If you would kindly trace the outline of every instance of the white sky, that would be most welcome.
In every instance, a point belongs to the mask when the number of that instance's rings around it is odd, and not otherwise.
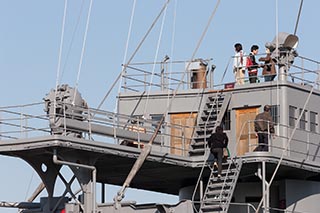
[[[55,87],[57,73],[59,50],[64,4],[64,0],[2,0],[0,8],[0,70],[1,74],[0,87],[0,106],[13,105],[40,102],[51,89]],[[215,71],[219,80],[224,71],[230,58],[234,53],[233,43],[239,42],[243,44],[245,50],[248,54],[251,44],[258,44],[260,48],[260,53],[264,53],[264,44],[273,40],[277,31],[293,33],[301,0],[270,0],[266,1],[258,0],[245,0],[241,1],[223,0],[220,5],[207,33],[196,55],[200,58],[213,58],[213,62],[217,67]],[[92,10],[85,51],[79,81],[79,90],[91,107],[97,107],[120,71],[124,56],[133,1],[129,0],[114,1],[94,0]],[[185,60],[190,59],[217,1],[211,0],[171,0],[166,16],[158,57],[159,62],[167,53],[173,60]],[[68,7],[61,67],[60,73],[62,77],[60,82],[75,86],[77,77],[86,20],[90,0],[84,0],[82,14],[79,13],[83,0],[68,0]],[[21,160],[7,157],[0,157],[1,174],[0,189],[0,201],[23,201],[30,196],[39,182],[39,178],[27,164]],[[318,42],[320,35],[318,8],[320,8],[320,1],[304,1],[297,33],[299,39],[298,54],[318,61],[320,54],[320,46]],[[153,1],[141,0],[137,2],[127,57],[130,57],[165,1]],[[155,56],[160,27],[162,18],[134,59],[133,62],[153,61]],[[140,202],[176,202],[177,198],[171,197],[165,199],[156,195],[147,196],[129,192],[127,199],[136,199]],[[108,110],[113,110],[115,97],[118,89],[116,89],[102,108]],[[176,13],[176,23],[174,43],[172,45],[172,27],[174,12]],[[0,213],[17,211],[0,208]],[[233,81],[230,68],[227,79]],[[278,21],[276,21],[276,5],[278,5]],[[113,194],[106,198],[112,200]],[[169,55],[173,46],[173,55]]]

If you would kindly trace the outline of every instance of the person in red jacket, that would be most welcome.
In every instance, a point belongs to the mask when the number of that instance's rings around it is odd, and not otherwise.
[[[213,154],[214,158],[214,164],[212,164],[216,167],[218,167],[218,178],[222,177],[221,176],[222,166],[223,152],[223,148],[226,148],[228,144],[228,138],[226,134],[226,133],[223,132],[223,128],[221,126],[217,126],[215,132],[210,137],[208,141],[208,145],[210,148],[210,152]]]

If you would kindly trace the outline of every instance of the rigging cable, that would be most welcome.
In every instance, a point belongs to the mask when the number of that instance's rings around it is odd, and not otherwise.
[[[131,62],[138,51],[153,28],[163,12],[167,6],[170,1],[171,0],[167,0],[163,6],[161,10],[153,22],[140,42],[131,56],[128,60],[126,64],[123,64],[123,67],[121,72],[118,76],[115,81],[116,82],[123,76],[126,71],[127,67]],[[109,93],[105,95],[103,99],[98,106],[97,109],[101,109],[100,108],[108,96],[108,94],[111,92],[107,92]],[[115,84],[113,84],[111,88],[108,90],[110,91],[112,90]]]
[[[125,63],[127,56],[128,48],[131,35],[132,31],[132,28],[133,20],[135,12],[136,4],[136,0],[134,0],[132,8],[130,22],[129,27],[126,44],[125,48],[125,52],[123,60],[123,64]],[[120,77],[119,83],[118,94],[120,94],[122,82],[123,80],[123,76],[121,71],[117,79],[119,79]],[[106,97],[108,97],[109,94],[112,90],[114,86],[118,80],[116,80],[111,87],[107,94],[106,94],[104,99],[98,107],[98,109],[100,108]],[[117,112],[118,104],[117,100],[114,109],[114,113],[116,114]],[[114,131],[114,138],[116,142],[116,128]],[[116,121],[116,119],[113,119],[113,122],[117,122]],[[116,126],[115,123],[114,124],[114,126]]]
[[[62,23],[62,28],[60,40],[59,54],[58,59],[57,73],[56,80],[55,91],[54,104],[53,106],[54,110],[53,114],[54,118],[56,114],[56,99],[58,87],[60,75],[61,62],[62,50],[64,37],[65,23],[67,10],[67,6],[68,0],[65,0],[64,9],[64,13]]]
[[[26,200],[31,186],[34,174],[34,172],[32,172],[30,180],[28,185],[27,190],[25,197],[25,201]]]
[[[195,56],[204,38],[204,37],[208,30],[212,20],[215,15],[217,10],[220,3],[220,0],[218,0],[213,11],[203,32],[192,55],[191,58],[188,63],[184,73],[182,75],[176,89],[174,91],[172,95],[172,98],[170,102],[167,107],[167,108],[163,114],[163,116],[162,120],[164,120],[165,116],[168,112],[173,102],[180,87],[183,83],[183,79],[185,78],[186,72],[188,72],[189,67]],[[200,92],[204,90],[204,88],[200,89],[199,88],[198,95],[199,97]],[[159,122],[159,125],[161,125],[161,122]],[[193,114],[190,114],[190,118],[192,115]]]
[[[124,64],[127,58],[128,49],[129,45],[129,42],[131,37],[133,21],[135,12],[136,4],[136,0],[134,0],[132,8],[130,21],[129,26],[129,27],[126,44],[125,47],[125,52],[123,60],[123,64]],[[118,94],[120,94],[122,82],[123,80],[123,75],[127,74],[126,73],[126,70],[124,74],[121,72],[117,79],[121,79],[119,81]],[[97,109],[100,109],[101,106],[104,101],[111,91],[113,87],[114,86],[112,86],[108,93],[105,96],[103,100],[99,105]],[[115,114],[116,112],[118,107],[118,103],[117,101],[114,110]],[[118,80],[114,81],[117,82],[117,81]]]
[[[181,81],[182,81],[184,77],[186,72],[188,72],[190,65],[194,59],[195,56],[206,34],[215,15],[219,5],[220,5],[220,0],[218,0],[210,16],[206,26],[201,36],[193,53],[191,58],[188,63],[186,67],[186,69],[181,79]],[[197,95],[197,96],[201,98],[201,100],[203,99],[203,98],[205,87],[201,88],[199,88]],[[200,83],[201,81],[203,85],[204,80],[206,77],[206,75],[205,74],[201,80],[200,78]],[[200,101],[199,102],[198,110],[200,108],[201,104],[202,101]],[[193,113],[192,111],[189,116],[189,118],[191,118]],[[177,89],[177,91],[180,85],[182,83],[180,82]],[[197,102],[194,102],[194,107],[196,103]],[[201,97],[200,96],[201,93]]]
[[[266,193],[269,189],[269,188],[273,181],[280,167],[281,163],[283,160],[285,153],[287,150],[292,140],[294,134],[304,113],[305,113],[305,110],[310,99],[314,89],[317,84],[318,80],[319,82],[319,75],[316,80],[313,84],[314,84],[312,87],[299,116],[297,120],[296,124],[285,146],[279,161],[275,169],[267,186],[268,188],[264,193],[262,196],[261,200],[256,210],[256,213],[258,213],[261,207],[263,200],[263,199],[266,195]],[[301,11],[303,0],[301,0],[300,5],[299,14],[297,19],[296,26],[295,30],[294,35],[296,35],[297,28]],[[276,44],[278,50],[279,43],[277,39]],[[278,12],[278,7],[276,7],[276,8]],[[278,85],[278,81],[279,81],[278,79],[277,83]],[[279,99],[279,94],[278,97]]]
[[[170,65],[170,69],[169,67],[170,72],[169,73],[169,77],[166,79],[171,79],[172,75],[174,54],[175,35],[176,24],[177,6],[177,0],[175,0],[175,3],[173,13],[173,22],[172,31],[171,46],[170,55],[171,59],[169,63]],[[167,88],[168,93],[167,94],[167,107],[169,106],[170,100],[170,82],[172,81],[168,81]]]
[[[130,21],[128,33],[127,38],[125,49],[125,55],[124,53],[123,63],[121,64],[125,64],[127,57],[128,50],[130,38],[131,38],[132,28],[135,11],[136,5],[136,0],[134,0],[132,8],[131,16]],[[121,89],[122,82],[123,78],[123,77],[122,75],[119,83],[118,95],[120,93]],[[123,74],[126,74],[126,70],[125,73]]]
[[[182,76],[180,82],[179,82],[177,87],[174,91],[172,97],[172,99],[164,113],[163,113],[161,118],[157,125],[157,126],[152,136],[147,145],[140,154],[133,166],[121,188],[118,192],[114,199],[116,206],[118,205],[123,198],[124,197],[124,193],[126,189],[130,184],[132,180],[135,176],[138,171],[151,151],[151,146],[155,139],[159,131],[159,130],[165,119],[166,115],[170,108],[181,84],[182,84],[186,71],[185,71]],[[209,23],[210,23],[215,13],[220,2],[220,0],[218,0],[218,1],[212,15],[211,15]],[[204,37],[204,33],[198,43],[199,48],[200,44]],[[193,58],[196,53],[198,49],[197,47],[193,53],[192,58]],[[207,31],[208,27],[207,25],[205,32]],[[168,4],[170,0],[169,0],[165,3]],[[161,12],[165,9],[164,7]],[[159,17],[158,15],[157,20]],[[132,55],[131,60],[133,57]]]
[[[166,115],[168,112],[176,96],[179,89],[182,84],[184,78],[188,69],[198,50],[204,38],[204,37],[208,30],[212,20],[215,15],[219,5],[220,5],[220,0],[218,0],[212,13],[205,28],[205,29],[200,38],[189,62],[184,73],[183,73],[179,82],[176,89],[174,91],[172,95],[172,98],[161,118],[159,122],[156,130],[160,129],[161,126],[165,119]],[[202,172],[203,170],[205,165],[205,161],[202,168]],[[156,136],[158,131],[153,134],[155,135],[154,138]],[[151,145],[152,144],[152,140],[148,143]],[[199,90],[199,94],[200,92],[202,90]],[[190,117],[192,116],[191,114]],[[198,185],[198,182],[197,183]]]
[[[298,14],[295,27],[294,34],[295,36],[297,31],[299,21],[300,19],[301,12],[303,4],[303,0],[301,0]]]
[[[87,38],[87,34],[90,20],[91,12],[92,8],[93,0],[90,0],[89,10],[87,18],[86,27],[84,37],[82,49],[81,54],[79,65],[77,78],[76,82],[74,95],[72,103],[74,106],[75,100],[75,98],[77,93],[76,93],[78,86],[80,75],[83,59],[86,43]]]
[[[59,82],[61,82],[61,81],[63,77],[64,72],[66,68],[67,64],[70,54],[73,44],[74,40],[75,40],[75,36],[79,25],[81,16],[83,12],[84,2],[84,0],[82,0],[81,6],[78,18],[77,19],[76,25],[75,25],[71,39],[71,42],[68,49],[66,56],[65,62],[62,69],[60,76]]]
[[[157,49],[156,50],[154,59],[153,64],[152,72],[151,73],[151,77],[149,85],[149,91],[147,93],[146,97],[146,101],[144,105],[144,108],[143,115],[147,113],[146,112],[149,100],[149,95],[150,95],[153,82],[153,78],[155,74],[156,61],[158,57],[159,50],[161,42],[162,35],[163,31],[164,24],[166,17],[167,8],[166,6],[164,13],[160,29],[157,45]]]
[[[189,68],[192,61],[193,61],[196,54],[206,34],[213,19],[213,18],[215,15],[221,0],[218,0],[213,10],[205,28],[201,36],[193,53],[186,67],[185,71],[182,76],[178,85],[173,94],[171,102],[173,101],[175,97],[177,92],[183,81],[185,75]],[[200,96],[200,94],[202,91],[202,95],[205,88],[200,88],[198,91],[198,96]],[[168,111],[171,104],[170,104],[166,111]],[[201,80],[203,80],[202,78]],[[191,118],[191,115],[190,116]]]
[[[276,167],[270,180],[268,185],[269,185],[265,192],[264,191],[262,197],[264,197],[265,196],[267,191],[272,183],[274,179],[276,174],[278,171],[285,154],[292,140],[296,130],[297,129],[301,119],[305,112],[306,107],[308,104],[315,87],[318,84],[320,76],[318,74],[318,76],[311,89],[306,100],[299,116],[296,123],[294,128],[285,146],[279,161]],[[262,198],[257,208],[256,213],[258,213],[260,208],[262,204],[263,198]]]
[[[171,102],[172,102],[178,89],[182,82],[186,72],[188,72],[190,65],[194,59],[197,52],[206,34],[215,15],[219,5],[220,5],[220,0],[218,0],[210,16],[206,26],[201,36],[193,53],[186,67],[186,69],[179,83],[172,100]],[[199,88],[197,95],[199,97],[202,99],[204,94],[205,87],[201,88]],[[206,75],[204,75],[200,82],[203,82],[206,77]],[[199,101],[199,104],[198,109],[200,108],[201,104],[202,101]],[[189,116],[189,118],[191,118],[193,113],[192,111]],[[194,102],[194,107],[196,103],[197,102]],[[169,109],[168,107],[167,112]],[[201,93],[201,98],[200,96]]]
[[[276,35],[280,34],[279,33],[279,25],[278,18],[279,20],[278,11],[279,13],[278,6],[278,0],[275,0],[275,19]],[[279,72],[279,69],[277,69],[277,75],[278,77],[276,83],[277,92],[276,95],[276,103],[280,108],[279,102],[280,104],[280,93],[279,80],[279,76],[283,74]],[[265,186],[265,191],[262,192],[262,196],[259,204],[257,208],[256,209],[256,213],[259,211],[262,205],[265,201],[266,192],[267,192],[269,186],[270,186],[272,182],[271,180],[266,188]],[[279,48],[279,39],[277,35],[276,40],[276,50],[280,49]],[[278,129],[277,127],[278,133],[279,131],[280,125],[278,125]],[[274,175],[277,171],[277,169],[276,167]],[[267,184],[263,182],[262,184]],[[283,154],[284,156],[284,151]],[[265,181],[264,179],[263,181]]]

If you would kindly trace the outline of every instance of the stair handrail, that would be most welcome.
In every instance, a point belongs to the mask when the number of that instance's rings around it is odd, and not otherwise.
[[[210,117],[213,110],[213,105],[214,107],[213,103],[212,105],[209,112],[207,119],[205,122],[204,129],[205,130],[204,133],[204,152],[205,150],[204,158],[204,162],[200,172],[199,177],[194,190],[192,198],[192,202],[194,199],[194,195],[195,197],[196,190],[198,186],[203,173],[204,168],[207,162],[207,157],[206,157],[208,152],[207,151],[206,147],[207,143],[206,138],[206,131],[208,120],[209,122],[209,117]],[[215,102],[217,100],[218,94],[220,92],[216,92]],[[200,118],[201,120],[201,115]]]
[[[217,102],[218,94],[220,94],[221,92],[220,93],[217,91],[215,95],[215,100],[213,102],[209,101],[211,102],[209,103],[213,103],[211,107],[210,106],[210,110],[209,113],[205,122],[204,129],[205,130],[204,133],[204,138],[205,142],[204,145],[204,149],[206,149],[206,146],[207,142],[206,144],[207,140],[206,142],[207,130],[206,132],[208,122],[209,122],[210,117],[212,114],[213,109],[214,107],[214,103],[216,103],[216,111],[217,109],[217,105],[218,107]],[[218,115],[216,121],[215,119],[216,124],[219,122],[221,121],[218,121]],[[213,133],[215,130],[216,125],[213,128]]]
[[[217,91],[215,95],[215,98],[213,102],[211,102],[209,103],[216,103],[216,111],[217,117],[215,121],[214,120],[215,124],[213,127],[213,130],[212,131],[214,132],[216,128],[217,125],[221,123],[221,119],[218,119],[218,116],[221,111],[221,109],[218,113],[219,104],[218,106],[218,97],[222,95],[222,91]],[[206,152],[207,142],[206,144],[207,140],[206,142],[207,136],[207,131],[206,131],[208,123],[209,123],[210,116],[211,116],[213,111],[214,105],[215,104],[212,104],[211,108],[210,109],[209,113],[205,122],[204,129],[204,139],[205,137],[204,149]]]
[[[237,172],[237,178],[234,178],[231,183],[231,184],[233,188],[230,190],[229,191],[227,198],[227,203],[221,205],[222,203],[221,199],[220,198],[220,202],[219,202],[222,207],[223,205],[223,210],[226,211],[227,211],[228,208],[231,201],[231,196],[230,198],[231,193],[230,193],[232,189],[232,193],[234,190],[234,186],[236,183],[235,181],[237,180],[242,166],[242,158],[238,158],[234,156],[230,159],[230,163],[229,163],[225,178],[224,179],[219,196],[221,198],[222,196],[222,192],[223,192],[226,186],[226,181],[232,164],[235,164],[236,166],[235,168]]]
[[[225,186],[226,188],[226,182],[231,166],[233,162],[237,162],[234,164],[238,167],[236,167],[237,171],[239,168],[238,175],[239,177],[241,166],[242,168],[242,158],[241,156],[237,156],[237,146],[235,148],[230,155],[231,157],[229,161],[229,163],[226,175],[223,182],[219,196],[221,198],[222,196],[222,191],[223,193]],[[221,200],[219,202],[221,206],[223,206],[224,210],[227,210],[229,206],[231,200],[231,198],[229,202],[226,206],[226,204],[222,205]],[[240,133],[242,133],[245,125],[247,124],[243,123],[241,127]],[[238,141],[240,141],[240,138],[241,134],[240,134],[237,140],[236,141],[236,145],[238,144]],[[224,208],[227,207],[227,209]],[[229,194],[228,197],[229,199]]]
[[[210,153],[206,151],[206,148],[205,150],[204,159],[203,164],[201,168],[200,173],[193,192],[191,200],[192,202],[193,209],[198,213],[198,212],[194,204],[195,203],[194,199],[195,199],[196,192],[198,187],[203,174],[204,169],[207,163],[207,157],[208,159],[207,153]],[[200,199],[200,207],[201,207],[203,203],[203,199],[204,198]]]
[[[204,129],[205,129],[204,134],[204,150],[205,152],[204,157],[204,161],[198,178],[192,197],[192,201],[193,207],[196,212],[198,212],[195,207],[194,204],[194,198],[204,170],[206,163],[207,165],[207,161],[208,155],[206,154],[210,152],[207,152],[206,130],[208,122],[213,110],[214,106],[214,104],[212,104],[209,113],[205,122]],[[214,132],[215,128],[221,121],[220,120],[222,119],[218,119],[218,114],[222,111],[218,112],[219,105],[218,104],[218,98],[220,94],[221,96],[221,91],[217,91],[215,95],[215,100],[209,103],[216,103],[216,107],[217,117],[215,121],[215,125],[213,130]],[[203,204],[203,196],[200,202],[200,208]],[[207,184],[205,191],[207,191],[208,186]],[[210,178],[212,174],[212,170],[210,176]]]

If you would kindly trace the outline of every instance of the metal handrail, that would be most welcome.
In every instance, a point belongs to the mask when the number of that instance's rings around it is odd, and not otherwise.
[[[143,124],[139,124],[139,120],[135,117],[117,113],[91,108],[86,108],[64,103],[59,103],[59,106],[64,109],[68,108],[68,110],[64,110],[64,114],[54,114],[63,121],[64,125],[61,131],[64,135],[68,130],[65,122],[67,118],[76,120],[88,123],[88,131],[83,133],[89,134],[89,139],[92,140],[93,133],[91,127],[92,124],[96,124],[104,126],[108,126],[114,128],[119,128],[128,129],[131,121],[137,121],[137,126],[145,129],[145,133],[151,134],[155,131],[153,127],[157,125],[158,121],[143,119]],[[49,135],[51,133],[49,124],[54,115],[49,114],[45,115],[34,115],[27,113],[20,113],[17,109],[13,108],[7,109],[3,107],[0,113],[2,112],[0,119],[0,138],[7,140],[12,140],[25,137],[21,133],[41,133],[41,137],[45,134]],[[163,125],[164,132],[158,133],[162,141],[165,138],[169,139],[176,138],[184,143],[192,140],[191,136],[181,135],[173,135],[169,133],[173,129],[179,129],[182,133],[186,128],[195,129],[195,126],[174,124],[172,123],[164,122]],[[187,147],[174,147],[169,144],[162,142],[159,144],[157,143],[153,144],[169,150],[180,150],[176,152],[183,156],[187,154],[189,150]],[[25,120],[29,122],[21,122]],[[135,132],[139,135],[141,133]],[[33,108],[32,111],[36,111]],[[20,116],[25,115],[27,116]]]
[[[133,84],[128,84],[128,82],[123,86],[127,89],[135,91],[142,91],[138,88],[145,88],[145,86],[149,84],[147,81],[149,79],[153,76],[153,85],[155,90],[162,90],[170,85],[172,86],[171,90],[175,90],[174,86],[180,84],[187,86],[187,89],[192,89],[191,84],[197,82],[191,82],[190,76],[194,71],[188,70],[186,72],[185,67],[175,68],[176,71],[156,72],[150,72],[146,66],[155,65],[152,63],[135,63],[128,66],[127,72],[124,78],[130,78]],[[300,56],[297,56],[294,63],[287,62],[290,69],[285,75],[289,76],[293,80],[309,83],[313,83],[317,77],[320,73],[319,66],[320,68],[320,62]],[[224,85],[229,82],[225,82],[226,76],[233,75],[233,70],[230,71],[234,56],[231,56],[228,61],[223,74],[220,85]],[[213,85],[213,79],[215,79],[215,76],[211,77],[215,73],[210,73],[210,77],[206,79],[209,81],[208,88],[212,89],[216,88],[218,89],[217,85]],[[176,66],[187,63],[184,61],[180,61],[174,63]],[[163,63],[159,62],[155,64],[163,67]],[[264,76],[258,74],[257,78],[261,78]],[[145,78],[139,80],[138,76],[142,76]],[[184,80],[179,78],[184,74]],[[161,81],[161,78],[165,78],[167,81]],[[275,62],[275,66],[277,67],[280,65]],[[266,54],[260,54],[255,56],[261,56]],[[249,79],[249,77],[244,77],[245,80]],[[143,68],[139,68],[138,66],[144,66]],[[319,87],[318,82],[315,86]],[[168,63],[172,63],[174,62],[165,62]],[[208,63],[211,60],[207,60]]]
[[[269,153],[273,153],[272,149],[275,148],[279,150],[283,150],[285,148],[274,145],[274,142],[278,140],[275,138],[288,140],[290,136],[286,135],[282,135],[275,133],[274,134],[269,131],[268,132],[269,138],[271,138],[269,145],[268,143],[269,149]],[[245,134],[249,135],[256,134],[256,132],[255,131],[251,129],[251,125],[249,125],[255,121],[253,120],[249,120],[245,122],[242,125],[237,144],[236,142],[235,150],[237,150],[237,145],[240,139],[241,135]],[[299,150],[291,149],[289,146],[286,151],[290,154],[290,153],[303,154],[313,158],[314,159],[316,159],[317,155],[310,154],[308,150],[303,151]],[[315,140],[316,141],[301,140],[293,137],[291,143],[298,143],[317,146],[319,145],[319,142]],[[308,139],[310,135],[314,135],[318,138],[320,137],[320,133],[309,131],[307,130],[297,129],[305,133]],[[284,124],[278,123],[279,124],[275,124],[281,128],[285,128],[286,132],[293,129],[294,128]],[[248,138],[249,142],[249,147],[252,147],[258,145],[257,143],[253,144],[250,141],[250,137]],[[248,128],[248,132],[244,132],[244,128],[247,124]],[[272,139],[271,135],[274,135],[275,139]]]

